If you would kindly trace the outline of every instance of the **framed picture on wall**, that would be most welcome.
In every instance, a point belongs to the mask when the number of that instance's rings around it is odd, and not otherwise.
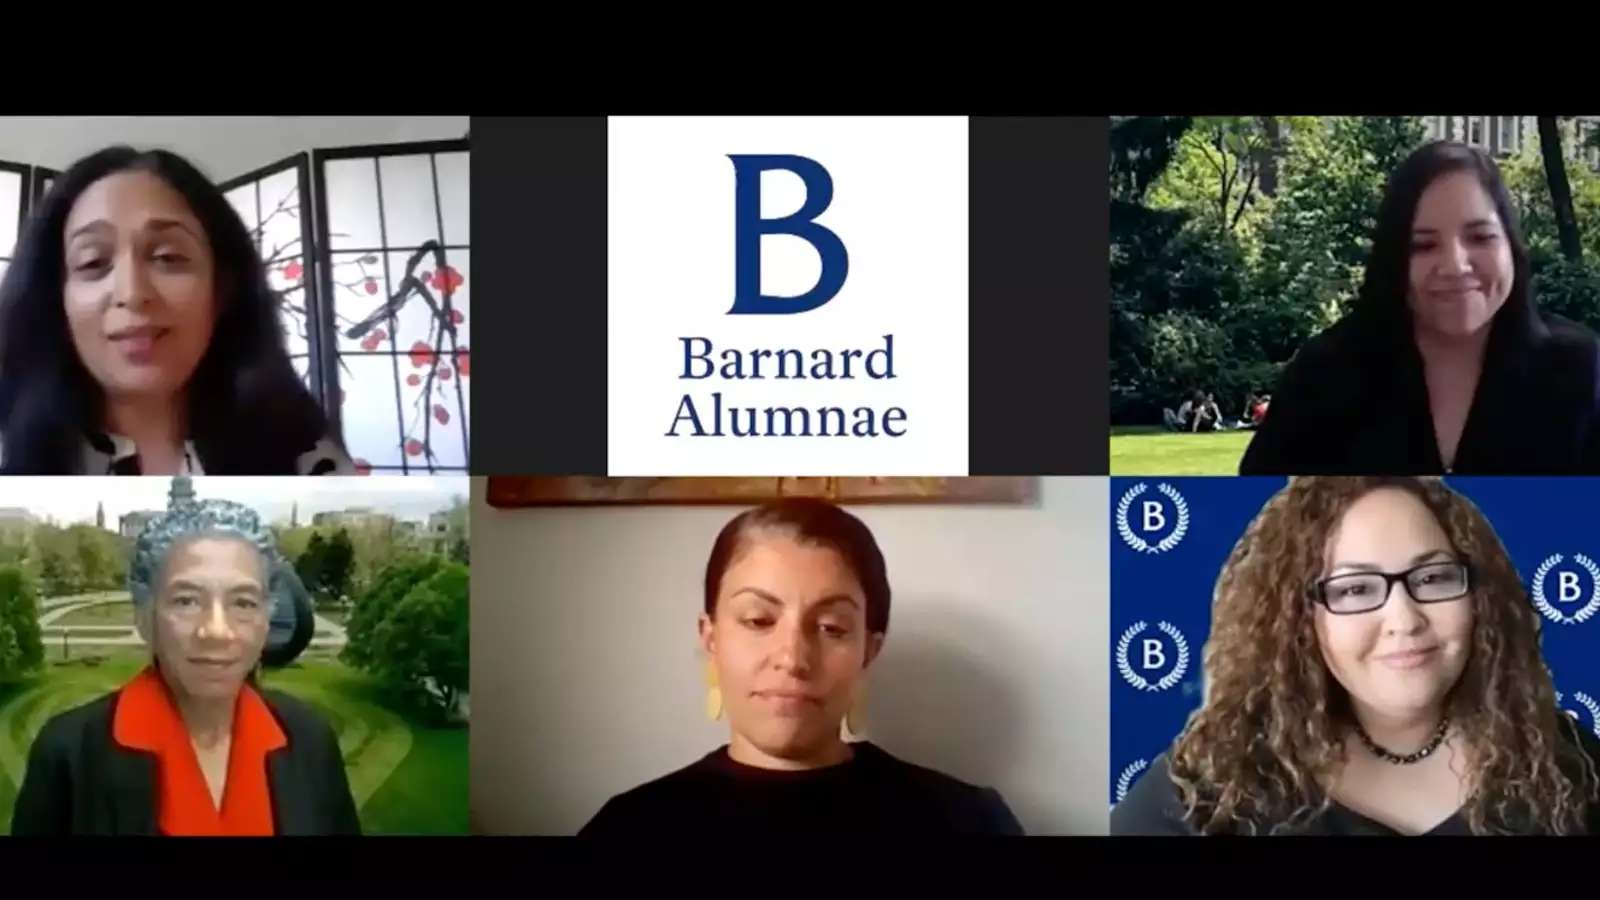
[[[1037,478],[1001,476],[947,477],[677,477],[651,478],[492,476],[487,479],[487,502],[498,508],[553,506],[639,504],[721,504],[752,505],[781,497],[800,496],[820,497],[839,503],[968,503],[1029,504],[1037,497]]]

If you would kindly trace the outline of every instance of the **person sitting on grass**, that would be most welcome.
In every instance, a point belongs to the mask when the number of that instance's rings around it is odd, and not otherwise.
[[[1224,430],[1225,426],[1220,408],[1216,401],[1214,393],[1205,394],[1196,418],[1196,430],[1206,430],[1211,431]]]
[[[1271,399],[1271,394],[1262,394],[1250,408],[1250,414],[1253,428],[1259,426],[1265,418],[1267,414]]]
[[[1169,430],[1178,431],[1197,431],[1198,414],[1205,401],[1205,395],[1197,389],[1175,411],[1170,408],[1163,408],[1163,418],[1164,424]]]

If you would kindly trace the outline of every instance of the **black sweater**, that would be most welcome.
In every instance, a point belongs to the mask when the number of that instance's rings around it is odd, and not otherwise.
[[[733,761],[724,746],[687,767],[612,798],[580,832],[580,837],[663,837],[675,834],[744,836],[826,830],[832,832],[890,832],[920,834],[1023,834],[1021,826],[996,790],[970,785],[941,773],[901,761],[871,743],[853,743],[854,759],[838,765],[805,771],[780,771],[757,768]]]
[[[1432,420],[1422,363],[1408,324],[1356,312],[1308,342],[1287,366],[1265,417],[1242,460],[1240,475],[1425,475],[1445,473]],[[1600,474],[1600,395],[1600,342],[1589,329],[1554,315],[1507,316],[1503,313],[1493,326],[1479,382],[1450,472],[1461,474]]]

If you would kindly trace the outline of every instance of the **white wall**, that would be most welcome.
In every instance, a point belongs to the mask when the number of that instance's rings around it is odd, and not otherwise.
[[[272,163],[290,155],[315,148],[462,138],[468,132],[469,116],[430,117],[156,117],[100,116],[96,117],[0,117],[0,160],[26,163],[60,170],[86,155],[113,144],[126,143],[141,149],[167,149],[189,158],[216,182],[224,181]]]
[[[715,535],[738,507],[646,507],[495,509],[484,503],[484,479],[474,478],[473,512],[471,807],[475,833],[573,834],[611,796],[694,761],[727,740],[726,724],[706,721],[696,632],[704,565]],[[1108,781],[1108,485],[1104,478],[1044,478],[1037,506],[852,506],[872,528],[888,561],[893,600],[888,640],[869,677],[868,737],[903,758],[1001,791],[1029,833],[1106,834],[1105,785]]]

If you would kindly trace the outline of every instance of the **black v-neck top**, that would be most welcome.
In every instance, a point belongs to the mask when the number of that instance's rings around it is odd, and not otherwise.
[[[1116,835],[1193,835],[1197,833],[1184,820],[1181,796],[1171,777],[1167,753],[1162,753],[1149,767],[1120,803],[1114,807],[1111,817],[1111,834]],[[1296,833],[1300,835],[1333,836],[1402,836],[1404,832],[1333,801],[1325,812]],[[1425,832],[1422,836],[1463,836],[1472,834],[1464,815],[1457,812]],[[1592,733],[1574,725],[1570,731],[1582,751],[1600,768],[1600,741]],[[1600,835],[1600,802],[1591,801],[1586,820],[1589,835]],[[1257,834],[1269,834],[1271,823],[1260,823]]]
[[[676,834],[739,836],[803,833],[998,834],[1021,835],[1022,827],[997,791],[966,783],[938,772],[899,760],[869,742],[853,743],[853,759],[837,765],[805,771],[780,771],[754,767],[732,760],[725,746],[682,769],[610,799],[580,832],[580,837],[666,838]]]
[[[1583,474],[1600,474],[1600,341],[1589,329],[1558,316],[1515,311],[1507,307],[1493,325],[1480,378],[1452,465],[1447,469],[1439,451],[1422,364],[1408,321],[1366,312],[1355,312],[1307,343],[1285,369],[1264,419],[1240,463],[1240,475],[1288,475]]]

